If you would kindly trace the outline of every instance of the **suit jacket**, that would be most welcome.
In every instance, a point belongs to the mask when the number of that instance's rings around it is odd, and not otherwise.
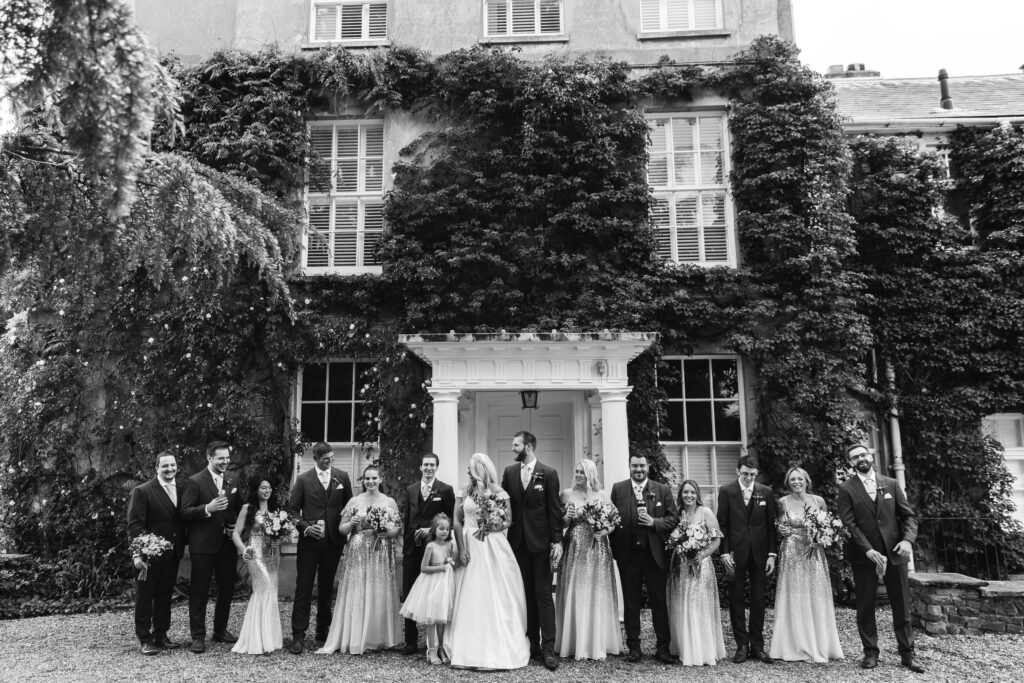
[[[127,514],[127,531],[130,540],[145,533],[153,533],[166,539],[173,544],[174,554],[177,559],[182,558],[187,540],[186,527],[180,513],[180,507],[173,504],[158,478],[158,476],[132,489],[129,499]],[[178,498],[180,504],[181,498],[180,492]]]
[[[643,492],[648,513],[654,520],[654,527],[648,533],[648,543],[650,551],[659,567],[667,568],[665,540],[678,523],[678,516],[671,490],[667,485],[648,479]],[[636,546],[638,533],[644,533],[638,524],[638,510],[631,479],[614,483],[611,493],[611,500],[618,510],[622,518],[622,525],[611,534],[611,545],[613,556],[618,563],[627,561]]]
[[[838,506],[840,518],[851,533],[851,542],[846,544],[846,557],[851,564],[874,564],[865,555],[871,548],[885,555],[891,564],[900,565],[908,562],[894,552],[895,546],[903,540],[913,543],[917,536],[917,517],[898,484],[895,480],[876,473],[876,500],[872,502],[859,476],[853,475],[839,486]]]
[[[414,538],[416,530],[420,528],[429,528],[434,516],[440,513],[446,514],[454,525],[454,517],[455,496],[453,487],[435,478],[432,484],[430,494],[425,501],[422,495],[421,486],[421,480],[406,487],[406,502],[403,519],[404,536],[403,555],[411,555],[416,547]]]
[[[325,519],[325,531],[330,543],[334,546],[340,548],[344,546],[346,540],[339,530],[341,512],[352,497],[352,487],[348,474],[336,468],[331,468],[328,490],[324,490],[315,467],[298,476],[291,490],[288,507],[289,512],[298,519],[297,526],[301,543],[306,540],[305,530],[320,519]]]
[[[524,491],[521,479],[522,464],[518,463],[508,466],[503,473],[502,487],[510,496],[510,511],[512,524],[508,531],[508,540],[514,550],[524,540],[531,553],[549,552],[551,544],[560,543],[562,539],[562,513],[558,473],[538,460],[535,464],[529,484]]]
[[[228,506],[226,510],[213,512],[206,517],[205,505],[218,496],[218,491],[208,467],[189,478],[179,499],[182,516],[188,528],[188,540],[191,553],[218,553],[224,543],[231,545],[233,541],[224,533],[226,528],[236,522],[241,505],[237,479],[228,473],[223,474],[223,486],[228,498]]]
[[[754,482],[750,505],[744,504],[742,490],[737,479],[719,488],[717,517],[723,536],[721,547],[722,554],[732,553],[737,566],[745,566],[751,559],[760,566],[764,566],[770,553],[777,553],[777,540],[775,523],[777,515],[777,502],[770,487]]]

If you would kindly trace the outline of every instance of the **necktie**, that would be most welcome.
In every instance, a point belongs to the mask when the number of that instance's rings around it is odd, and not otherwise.
[[[530,479],[530,468],[524,464],[521,468],[521,477],[522,485],[524,490],[528,487]]]
[[[326,491],[329,486],[328,471],[318,471],[318,476],[323,487]]]
[[[421,495],[424,501],[428,500],[430,495],[431,487],[429,484],[423,483],[421,486]]]
[[[166,484],[165,488],[170,499],[174,506],[176,507],[177,503],[176,493],[176,489],[174,484]]]
[[[752,494],[751,489],[747,488],[743,488],[743,498],[745,504],[749,504]]]
[[[215,485],[218,491],[219,492],[223,490],[223,481],[221,475],[214,475],[214,481]]]
[[[872,501],[876,500],[876,491],[877,491],[875,482],[873,478],[867,478],[864,483],[865,489]]]

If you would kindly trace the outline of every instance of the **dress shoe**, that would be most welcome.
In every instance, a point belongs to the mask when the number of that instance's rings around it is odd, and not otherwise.
[[[677,663],[678,658],[674,656],[666,649],[658,649],[656,654],[656,658],[662,663],[671,665]]]
[[[323,634],[318,632],[315,637],[313,641],[322,646],[327,640],[328,633],[324,632]]]
[[[774,664],[775,660],[771,657],[763,650],[755,650],[751,649],[749,657],[750,659],[754,659],[766,664]]]
[[[530,659],[543,659],[543,652],[539,646],[531,646],[530,653]]]
[[[414,655],[418,653],[418,646],[415,644],[405,643],[402,649],[402,655]]]
[[[189,648],[192,653],[200,654],[206,652],[206,643],[204,638],[194,638]]]
[[[732,660],[733,662],[738,664],[747,661],[748,657],[748,650],[746,646],[742,646],[737,648]]]
[[[543,653],[543,662],[545,667],[550,671],[556,671],[559,666],[559,660],[552,651],[547,651]]]
[[[626,657],[627,661],[632,663],[636,663],[640,662],[642,657],[641,650],[638,648],[630,648]]]
[[[227,644],[232,644],[238,641],[237,637],[228,631],[225,631],[221,633],[215,633],[212,638],[212,641]]]
[[[161,650],[153,644],[149,642],[141,643],[141,654],[149,656],[157,654]]]
[[[901,665],[906,668],[915,673],[924,673],[925,671],[924,667],[917,663],[916,662],[913,657],[901,657]]]
[[[873,654],[866,654],[862,660],[860,666],[865,669],[873,669],[877,667],[878,663],[878,659],[877,655]]]
[[[294,637],[291,643],[288,648],[289,652],[296,655],[301,655],[304,649],[303,637]]]
[[[178,649],[181,645],[178,643],[173,641],[165,636],[160,637],[154,637],[153,644],[158,648],[164,650],[171,650]]]

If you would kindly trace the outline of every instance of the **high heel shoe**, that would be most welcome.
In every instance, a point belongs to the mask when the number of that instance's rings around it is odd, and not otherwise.
[[[432,665],[441,664],[442,660],[437,656],[437,648],[428,648],[426,655],[428,663]]]

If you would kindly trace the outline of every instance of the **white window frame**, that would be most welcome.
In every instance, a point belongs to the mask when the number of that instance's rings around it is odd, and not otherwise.
[[[488,39],[497,38],[510,38],[551,37],[564,35],[564,24],[565,20],[563,0],[482,0],[482,25],[483,36]],[[513,3],[532,2],[534,11],[534,22],[535,30],[531,32],[515,32],[513,24]],[[541,6],[550,3],[558,4],[559,25],[557,31],[543,31],[541,21]],[[491,5],[500,5],[504,4],[506,8],[506,31],[502,33],[491,33],[489,25],[489,10]]]
[[[695,0],[639,0],[641,17],[640,21],[641,29],[641,34],[656,33],[668,33],[698,31],[715,31],[724,29],[724,21],[722,0],[714,0],[716,18],[713,26],[696,26]],[[678,19],[684,11],[687,19],[686,25],[670,25],[673,19]],[[649,22],[645,23],[645,19],[649,19],[656,10],[658,17],[658,21],[656,26]]]
[[[1017,520],[1024,522],[1024,413],[998,413],[987,416],[983,421],[983,429],[985,433],[1000,442],[1004,449],[1004,460],[1007,468],[1014,477],[1011,493],[1011,499],[1015,509],[1013,515]],[[995,423],[1001,421],[1011,422],[1017,434],[1015,443],[1007,443],[998,438],[998,432]]]
[[[388,24],[389,0],[311,0],[310,5],[309,36],[310,43],[323,45],[338,44],[357,47],[362,46],[374,46],[387,44],[388,38]],[[356,38],[342,38],[342,28],[343,6],[361,6],[362,11],[360,36]],[[336,7],[337,11],[333,36],[329,38],[317,37],[317,13],[319,8]],[[383,34],[373,31],[374,26],[371,21],[372,7],[383,8],[384,23]]]
[[[367,227],[367,207],[378,207],[383,210],[384,178],[384,123],[382,119],[360,119],[310,122],[309,130],[311,136],[317,131],[331,130],[331,154],[319,163],[330,165],[331,187],[326,193],[311,187],[308,175],[305,191],[305,202],[307,214],[307,224],[302,243],[302,271],[309,275],[332,274],[382,274],[382,264],[372,262],[372,244],[368,245],[368,239],[382,240],[384,230],[383,217],[380,218],[380,228]],[[356,183],[354,190],[337,190],[339,155],[337,149],[338,130],[357,130]],[[344,232],[338,229],[338,206],[356,206],[355,247],[355,264],[335,265],[335,235]],[[327,241],[327,265],[308,265],[312,242],[322,246],[323,239]],[[368,154],[367,133],[371,130],[381,132],[381,156]],[[330,206],[325,233],[313,225],[315,207]],[[380,174],[379,180],[368,184],[368,168]],[[351,163],[354,157],[343,157]]]
[[[355,371],[359,364],[372,364],[369,359],[329,358],[313,364],[351,364],[353,368],[353,398],[349,400],[330,400],[326,395],[323,401],[303,401],[303,382],[306,366],[300,366],[296,378],[293,399],[293,416],[300,434],[302,434],[302,409],[304,404],[321,404],[325,406],[323,434],[326,438],[327,405],[348,403],[352,405],[352,432],[355,433],[356,421],[362,419],[361,404],[366,400],[361,397],[361,388]],[[363,468],[373,460],[379,451],[379,444],[375,442],[341,441],[327,442],[334,448],[335,466],[349,473],[354,486]],[[294,474],[295,478],[315,465],[311,454],[309,450],[297,459]],[[330,370],[328,366],[328,381]]]
[[[654,150],[652,141],[649,145],[648,179],[654,198],[651,219],[659,238],[659,254],[672,262],[699,265],[709,267],[720,266],[735,267],[737,263],[737,241],[733,203],[729,189],[730,155],[728,119],[724,110],[653,113],[646,116],[653,132],[656,121],[667,121],[665,136],[666,149]],[[701,153],[715,150],[701,148],[699,141],[692,151],[674,151],[673,146],[673,127],[670,122],[677,119],[697,120],[698,131],[705,121],[717,120],[720,129],[722,173],[720,182],[703,179],[699,159]],[[697,222],[697,258],[683,257],[677,211],[678,200],[687,196],[696,196],[697,210],[694,217]],[[720,197],[723,203],[724,235],[724,258],[708,258],[709,242],[702,207],[705,200],[715,201]],[[679,154],[695,154],[694,172],[697,180],[694,184],[685,184],[675,178],[675,156]],[[651,158],[665,156],[666,175],[665,184],[655,185],[650,178]],[[659,222],[664,202],[664,223]],[[667,231],[665,237],[661,236],[662,231]]]
[[[663,356],[662,361],[680,363],[680,381],[685,382],[685,366],[683,361],[704,361],[727,360],[735,362],[737,370],[737,399],[715,399],[713,395],[709,398],[683,399],[665,399],[669,403],[708,402],[724,402],[737,400],[739,409],[740,441],[715,440],[711,441],[678,441],[666,440],[661,442],[669,461],[680,460],[676,473],[674,484],[676,488],[685,480],[694,478],[691,474],[691,450],[700,449],[700,453],[694,453],[692,457],[705,457],[706,452],[710,454],[710,466],[711,480],[709,488],[704,485],[708,482],[700,482],[703,504],[716,510],[718,489],[735,478],[724,474],[734,472],[738,458],[747,448],[747,405],[745,391],[744,365],[741,357],[734,354],[696,354],[691,356],[681,355]],[[713,372],[709,376],[713,382]]]

